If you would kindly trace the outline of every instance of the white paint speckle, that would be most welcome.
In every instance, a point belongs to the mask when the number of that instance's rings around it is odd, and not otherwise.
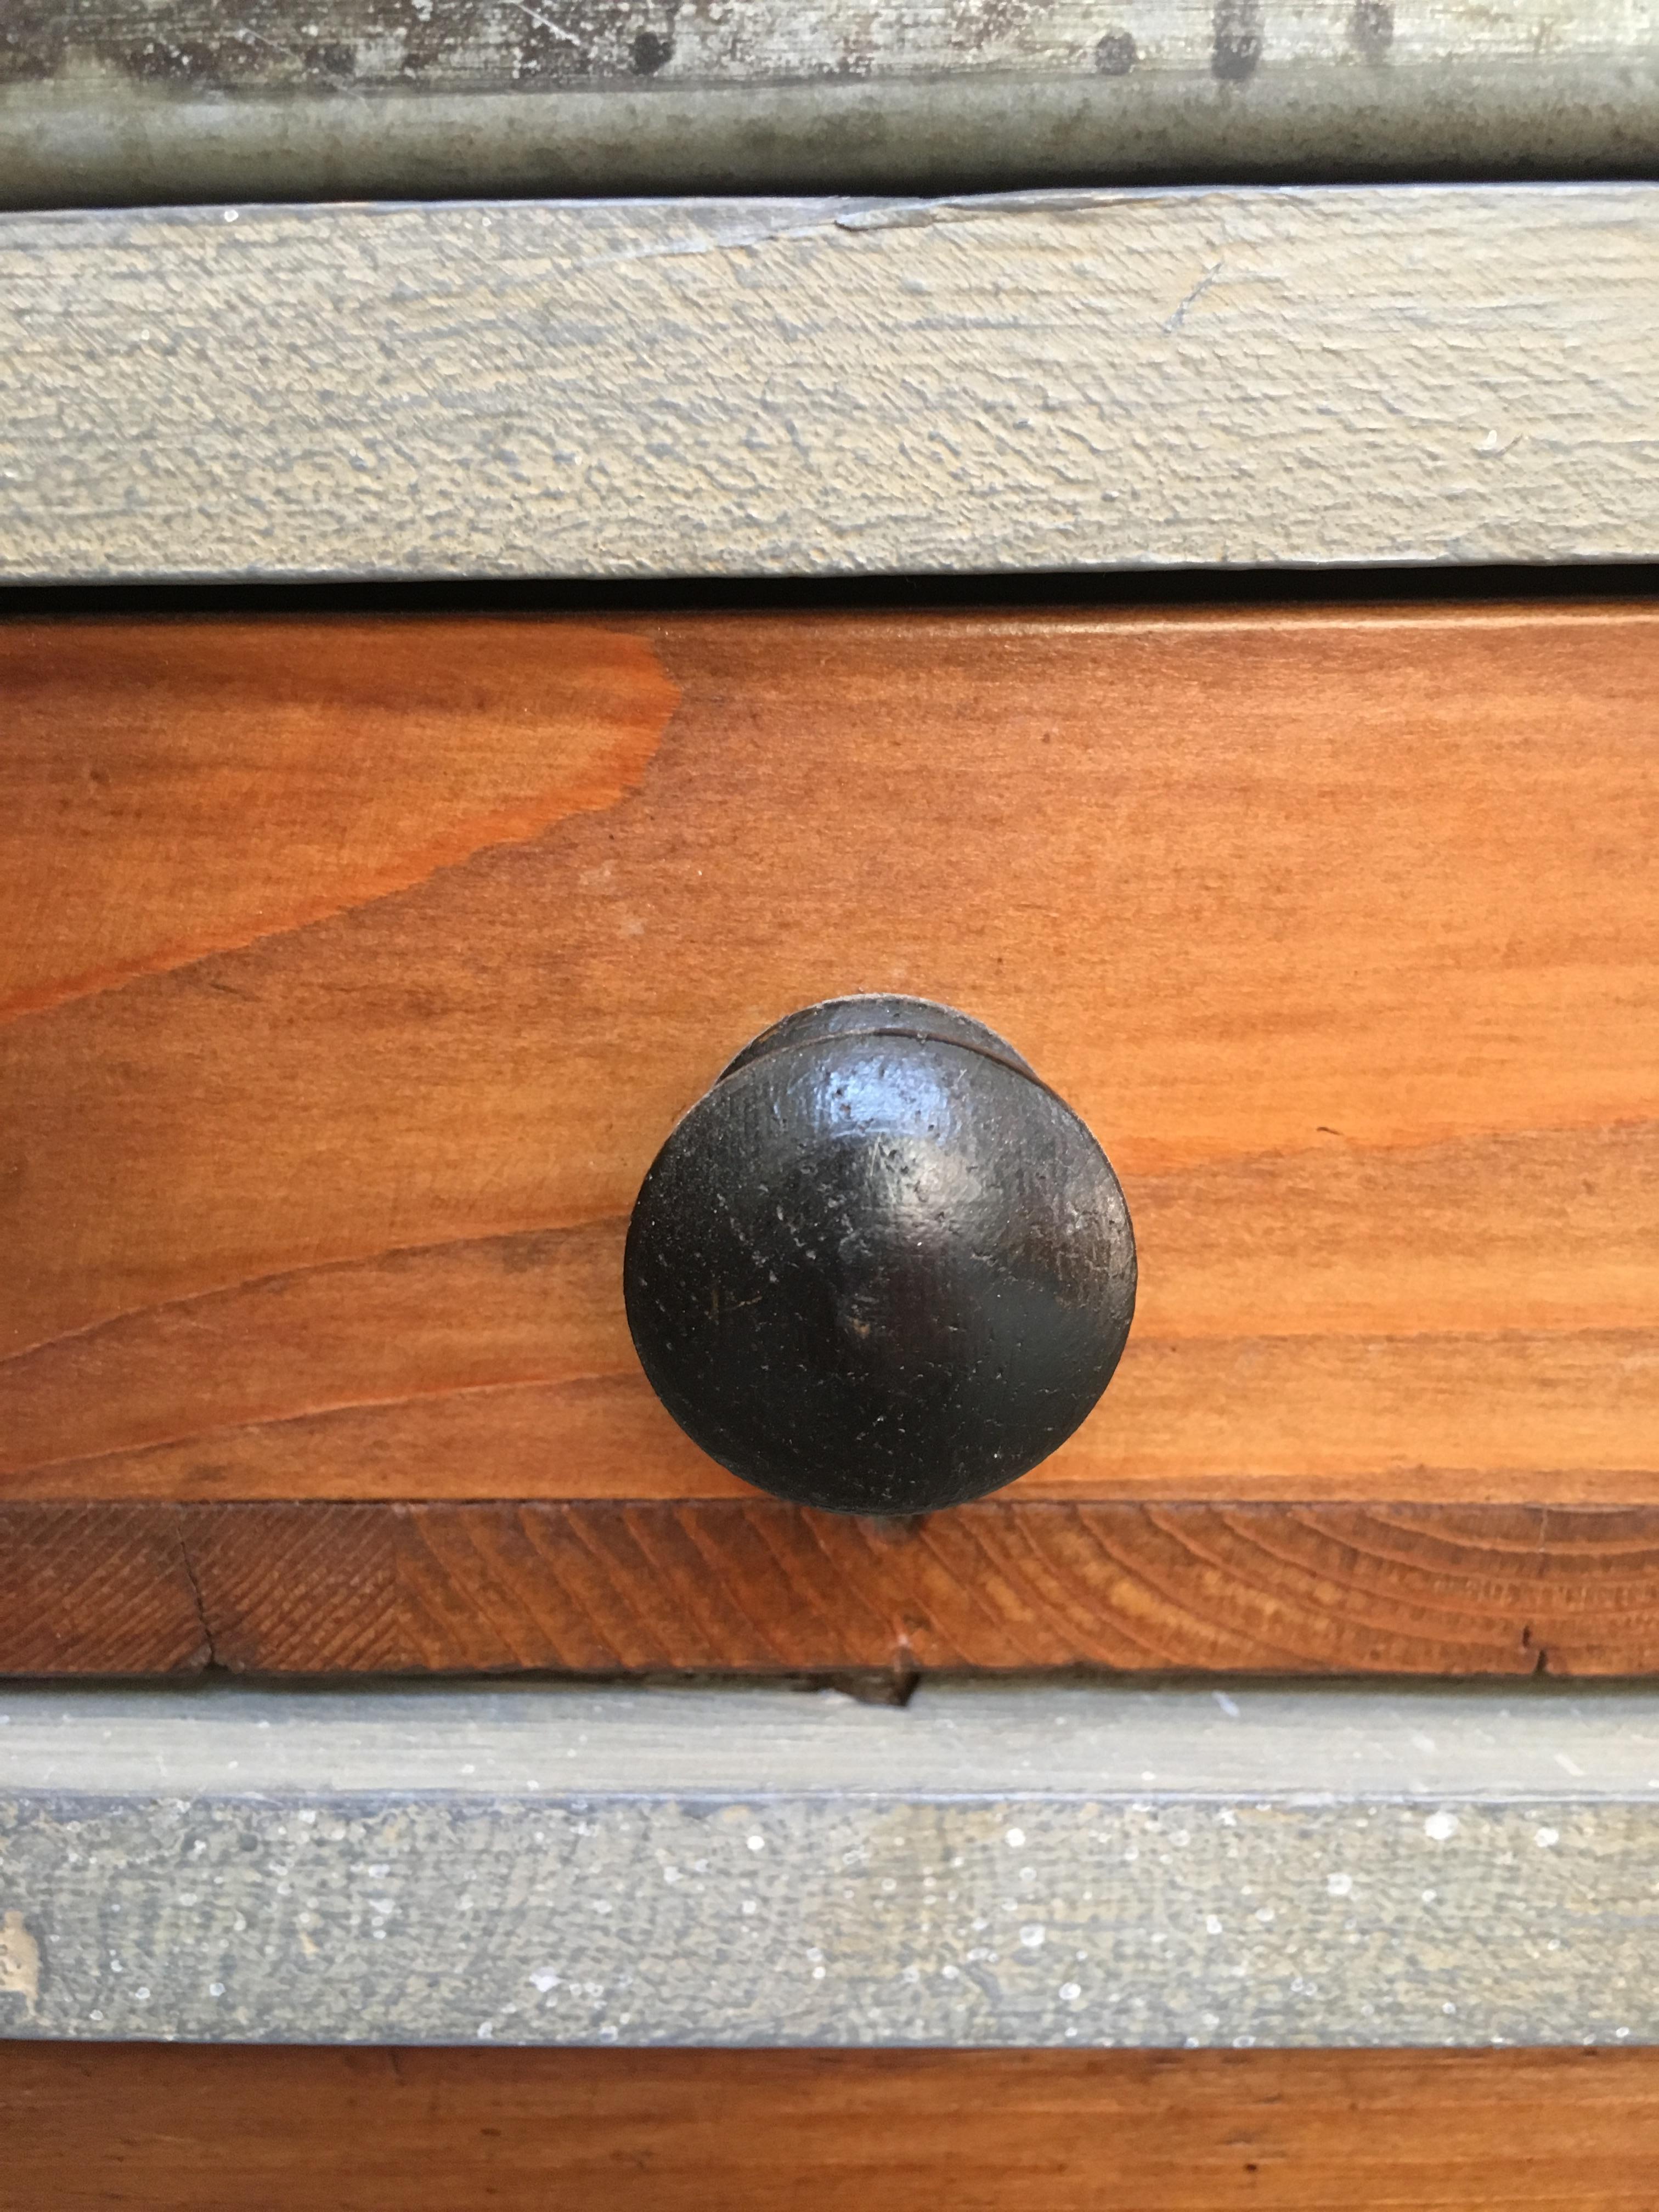
[[[1022,1945],[1028,1948],[1035,1949],[1042,1947],[1046,1939],[1046,1930],[1043,1925],[1037,1923],[1028,1923],[1022,1926],[1019,1932],[1019,1939]]]
[[[1353,1877],[1349,1874],[1343,1871],[1328,1875],[1327,1881],[1327,1888],[1329,1895],[1339,1898],[1349,1896],[1353,1890]]]
[[[767,1847],[766,1839],[763,1835],[757,1832],[749,1834],[746,1839],[747,1847],[751,1852],[757,1853],[764,1851]]]
[[[1005,1835],[1005,1842],[1009,1848],[1017,1850],[1025,1847],[1026,1837],[1024,1830],[1015,1826],[1008,1829]]]
[[[234,209],[228,209],[223,211],[222,219],[226,224],[234,224],[239,219],[239,211]]]
[[[486,2020],[479,2024],[476,2033],[478,2039],[489,2039],[494,2036],[496,2023],[492,2020]]]
[[[1443,1843],[1449,1841],[1457,1833],[1461,1824],[1457,1816],[1448,1811],[1442,1810],[1434,1813],[1426,1817],[1423,1823],[1425,1834],[1433,1842]]]
[[[1061,2001],[1069,2003],[1077,2002],[1082,1995],[1080,1985],[1073,1980],[1060,1984],[1058,1994]]]
[[[1553,1827],[1540,1826],[1535,1832],[1534,1841],[1538,1847],[1546,1849],[1553,1847],[1559,1842],[1559,1832]]]
[[[1206,1917],[1206,1932],[1212,1936],[1220,1936],[1223,1932],[1223,1923],[1219,1917],[1212,1914]]]

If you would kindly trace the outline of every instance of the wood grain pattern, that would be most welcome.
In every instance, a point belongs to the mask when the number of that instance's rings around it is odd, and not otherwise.
[[[52,635],[23,623],[0,627],[0,682],[13,723],[5,756],[9,805],[0,823],[0,861],[15,915],[40,915],[44,927],[13,928],[0,944],[0,1021],[323,920],[412,885],[493,844],[526,842],[568,815],[614,806],[637,782],[678,697],[644,643],[571,628],[562,639],[554,696],[538,666],[510,652],[511,628],[488,621],[448,627],[413,656],[396,621],[313,626],[291,659],[278,629],[252,650],[246,628],[200,626],[184,641],[172,627],[134,624],[101,634],[98,653],[64,665]]]
[[[1626,185],[1030,193],[952,201],[593,199],[67,211],[0,216],[0,576],[22,580],[823,575],[1138,568],[1648,561],[1659,554],[1650,436],[1659,386],[1659,273],[1649,248],[1659,186]],[[1224,83],[1204,94],[1237,112]]]
[[[848,989],[904,988],[958,1003],[1003,1030],[1092,1124],[1123,1176],[1142,1252],[1141,1309],[1119,1379],[1081,1432],[1018,1497],[1641,1504],[1659,1483],[1659,780],[1654,774],[1659,613],[1633,605],[1557,609],[1158,615],[664,616],[606,622],[83,621],[0,631],[13,707],[0,732],[12,812],[0,885],[0,944],[18,990],[60,997],[0,1027],[0,1485],[12,1499],[736,1498],[650,1398],[628,1343],[617,1278],[626,1210],[660,1138],[740,1042],[787,1008]],[[395,742],[362,706],[386,665],[406,708]]]
[[[902,1686],[928,1670],[1008,1672],[1083,1665],[1122,1670],[1474,1676],[1636,1674],[1659,1670],[1659,1509],[991,1503],[912,1522],[820,1516],[758,1498],[751,1502],[56,1506],[0,1505],[0,1672],[44,1676],[194,1672],[207,1663],[257,1674],[476,1673],[882,1674]]]
[[[86,2212],[113,2202],[149,2212],[250,2212],[315,2200],[352,2212],[446,2212],[463,2203],[538,2212],[553,2197],[604,2212],[649,2202],[654,2212],[859,2212],[872,2201],[944,2200],[966,2212],[1322,2212],[1340,2203],[1449,2212],[1646,2212],[1659,2146],[1659,2055],[1650,2051],[1459,2053],[1384,2051],[863,2053],[311,2050],[14,2044],[0,2046],[0,2114],[8,2139],[3,2201],[44,2212]]]
[[[210,1662],[212,1650],[176,1516],[132,1504],[104,1503],[0,1510],[0,1672],[48,1675],[154,1675],[196,1672]]]

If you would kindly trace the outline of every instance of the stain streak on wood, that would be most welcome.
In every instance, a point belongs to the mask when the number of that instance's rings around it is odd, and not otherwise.
[[[0,862],[15,910],[42,919],[0,936],[0,1022],[317,922],[416,884],[493,845],[529,840],[568,815],[612,807],[636,786],[678,696],[643,642],[571,628],[552,665],[526,651],[521,628],[489,620],[428,631],[417,654],[404,653],[407,631],[394,620],[289,625],[255,619],[211,623],[98,623],[78,654],[68,630],[0,625],[0,687],[8,706],[0,744],[9,805],[0,822]]]

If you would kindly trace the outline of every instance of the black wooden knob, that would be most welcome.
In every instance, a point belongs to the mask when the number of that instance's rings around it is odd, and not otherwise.
[[[623,1279],[629,1326],[645,1371],[670,1413],[703,1450],[750,1483],[803,1504],[860,1513],[917,1513],[965,1501],[1015,1480],[1053,1451],[1089,1413],[1115,1369],[1132,1319],[1137,1272],[1131,1223],[1116,1176],[1086,1126],[1002,1040],[970,1017],[915,998],[866,995],[824,1002],[787,1017],[750,1042],[672,1132],[639,1192],[627,1242]]]

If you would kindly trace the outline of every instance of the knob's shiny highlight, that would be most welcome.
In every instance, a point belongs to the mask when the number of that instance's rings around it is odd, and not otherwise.
[[[966,1501],[1011,1482],[1053,1452],[1091,1410],[1115,1370],[1132,1320],[1137,1272],[1132,1225],[1118,1181],[1093,1134],[1005,1041],[967,1015],[915,998],[864,996],[827,1001],[787,1017],[750,1042],[672,1132],[641,1188],[627,1239],[623,1281],[629,1325],[645,1372],[672,1416],[702,1449],[742,1479],[785,1498],[830,1510],[912,1514]]]

